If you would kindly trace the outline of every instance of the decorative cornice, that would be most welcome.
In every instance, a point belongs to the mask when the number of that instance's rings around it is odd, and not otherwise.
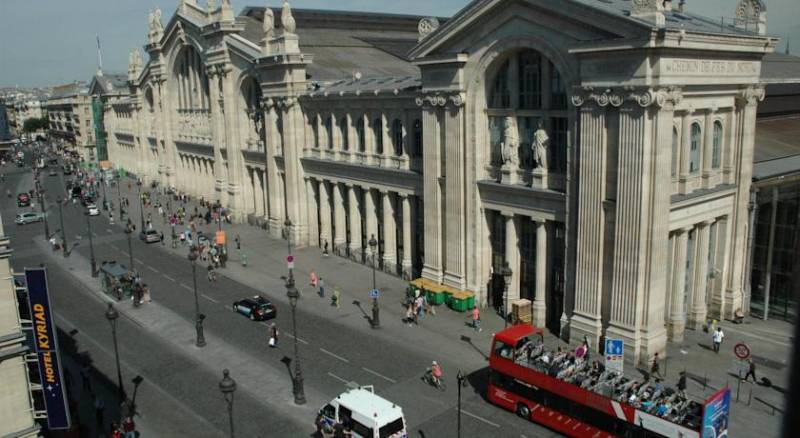
[[[759,102],[763,101],[765,97],[765,88],[762,86],[749,86],[741,91],[737,97],[737,102],[741,104],[751,105],[755,105]]]
[[[598,106],[603,107],[610,105],[613,107],[620,107],[626,102],[633,102],[643,108],[647,108],[654,104],[660,108],[673,107],[679,103],[682,99],[682,94],[679,88],[675,87],[660,88],[659,89],[634,87],[628,86],[620,88],[609,88],[602,90],[598,90],[592,87],[575,87],[570,99],[573,106],[580,107],[589,102],[595,102]]]

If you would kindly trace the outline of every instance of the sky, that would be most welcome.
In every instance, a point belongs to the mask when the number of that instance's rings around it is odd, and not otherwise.
[[[127,69],[127,58],[131,48],[143,46],[148,28],[148,11],[158,5],[162,10],[165,24],[176,8],[177,0],[0,0],[0,87],[11,86],[27,87],[56,85],[78,80],[89,81],[97,68],[96,34],[100,36],[104,71],[125,73]],[[470,0],[291,0],[292,8],[308,8],[401,13],[422,15],[451,16],[467,4]],[[792,42],[792,53],[800,55],[800,10],[797,6],[797,0],[765,0],[767,4],[768,34],[782,38],[777,51],[784,52],[787,35]],[[733,17],[738,0],[686,0],[687,8],[693,12],[711,17]],[[281,0],[232,0],[235,11],[239,12],[246,6],[281,6]],[[207,0],[196,0],[204,5]],[[551,0],[554,4],[561,0]]]

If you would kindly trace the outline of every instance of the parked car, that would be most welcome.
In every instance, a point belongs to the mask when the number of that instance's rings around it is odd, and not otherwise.
[[[152,230],[144,230],[139,233],[139,238],[146,243],[151,243],[160,242],[160,235],[158,231],[150,229]]]
[[[31,199],[29,194],[27,193],[19,193],[17,197],[17,202],[19,207],[25,207],[30,206]]]
[[[253,297],[240,300],[233,303],[232,308],[233,311],[248,317],[252,320],[262,321],[275,318],[277,314],[277,310],[274,304],[260,295],[257,295]]]
[[[89,216],[98,216],[100,213],[99,208],[95,205],[97,204],[92,203],[92,204],[87,205],[87,209]]]
[[[43,217],[41,213],[30,212],[21,213],[17,214],[15,219],[15,223],[19,225],[23,225],[36,222],[39,222],[43,220]]]

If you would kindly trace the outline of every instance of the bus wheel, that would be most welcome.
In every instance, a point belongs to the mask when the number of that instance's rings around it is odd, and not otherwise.
[[[519,416],[527,420],[531,420],[531,414],[530,410],[527,405],[523,403],[519,403],[517,406],[517,410],[516,411]]]

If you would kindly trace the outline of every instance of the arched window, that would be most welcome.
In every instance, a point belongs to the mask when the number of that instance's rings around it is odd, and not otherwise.
[[[376,148],[376,154],[383,154],[384,150],[383,137],[383,125],[382,118],[378,117],[373,120],[372,125],[373,134]]]
[[[394,119],[392,123],[391,134],[395,152],[396,156],[402,156],[403,152],[403,126],[402,121],[398,119]]]
[[[713,138],[712,161],[712,169],[720,169],[723,140],[723,127],[721,121],[715,121],[714,124]]]
[[[366,148],[365,129],[365,125],[364,118],[360,116],[356,122],[357,142],[357,147],[359,152],[365,152]]]
[[[327,145],[328,149],[333,149],[334,145],[334,131],[333,118],[329,115],[325,122],[325,127],[327,138]]]
[[[510,106],[510,94],[508,84],[509,60],[507,60],[500,68],[497,73],[494,80],[490,96],[489,103],[488,102],[490,108],[506,108]]]
[[[413,157],[422,157],[423,153],[423,134],[422,123],[420,119],[415,119],[413,127],[413,136],[414,140]]]
[[[700,153],[702,137],[702,131],[700,125],[694,122],[691,126],[690,151],[689,158],[689,171],[691,174],[695,174],[699,171],[700,165]]]
[[[671,162],[671,175],[673,178],[676,177],[678,168],[679,140],[679,136],[677,128],[673,126],[672,139]]]
[[[348,117],[345,115],[343,115],[339,122],[339,126],[341,142],[342,150],[347,151],[349,150],[349,146],[348,123]]]

